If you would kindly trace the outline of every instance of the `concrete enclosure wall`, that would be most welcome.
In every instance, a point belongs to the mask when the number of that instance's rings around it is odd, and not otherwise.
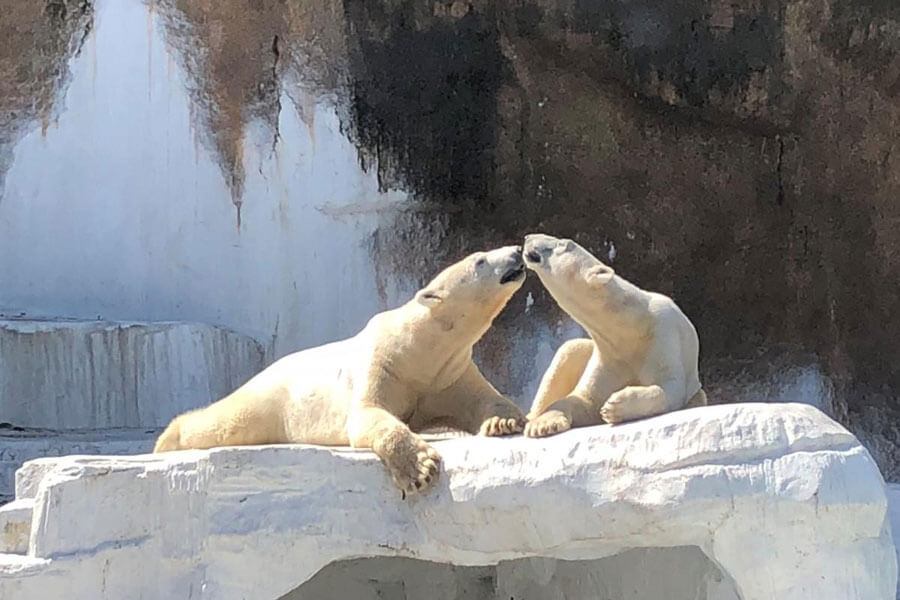
[[[353,333],[373,312],[400,302],[441,266],[472,250],[512,243],[533,230],[574,237],[636,284],[672,295],[697,326],[701,341],[701,374],[712,402],[793,399],[823,407],[862,438],[890,479],[900,472],[898,318],[900,154],[895,150],[900,114],[900,8],[889,0],[780,0],[766,3],[689,0],[674,5],[632,0],[398,3],[363,0],[288,2],[161,0],[13,0],[0,17],[0,317],[150,322],[185,321],[220,327],[257,341],[269,359]],[[477,357],[491,380],[525,406],[558,343],[578,331],[535,280],[529,280],[478,348]],[[0,423],[20,419],[8,395],[0,398]],[[48,413],[74,411],[45,396]]]
[[[3,400],[1,416],[5,422],[28,428],[71,429],[91,429],[163,426],[177,414],[206,404],[225,395],[260,370],[265,364],[265,349],[254,340],[222,329],[194,324],[157,323],[153,325],[93,322],[58,322],[0,321],[0,396]]]

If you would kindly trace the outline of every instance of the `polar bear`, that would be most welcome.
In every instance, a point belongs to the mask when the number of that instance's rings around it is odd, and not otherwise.
[[[438,453],[414,432],[437,425],[495,437],[522,431],[525,416],[487,381],[472,360],[473,345],[479,340],[526,277],[520,246],[510,246],[469,256],[444,270],[402,307],[376,314],[355,337],[291,354],[273,363],[230,395],[206,407],[177,416],[158,438],[153,452],[220,446],[289,443],[341,445],[372,449],[389,470],[402,495],[427,489],[437,477],[440,461]]]
[[[526,266],[535,272],[557,303],[589,333],[590,339],[569,340],[561,346],[543,377],[529,414],[524,433],[531,438],[556,434],[570,428],[606,423],[614,424],[708,403],[698,376],[699,341],[695,328],[673,300],[664,295],[643,290],[625,280],[575,242],[534,233],[525,237],[524,256]]]

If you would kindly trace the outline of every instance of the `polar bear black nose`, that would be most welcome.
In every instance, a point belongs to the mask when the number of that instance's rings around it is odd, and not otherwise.
[[[534,250],[530,250],[525,256],[529,262],[538,263],[541,261],[541,257],[539,253]]]

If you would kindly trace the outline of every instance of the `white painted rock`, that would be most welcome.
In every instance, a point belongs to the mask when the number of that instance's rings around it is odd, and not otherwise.
[[[446,467],[434,491],[411,501],[401,501],[382,465],[370,453],[305,446],[233,448],[128,457],[71,457],[30,461],[17,476],[17,499],[35,498],[27,556],[0,554],[0,598],[137,599],[141,598],[286,599],[305,597],[372,597],[403,593],[405,597],[472,598],[647,597],[762,600],[887,600],[894,597],[898,569],[886,509],[885,485],[871,457],[851,434],[813,407],[797,404],[739,404],[692,409],[623,426],[586,428],[543,440],[467,438],[436,442]]]
[[[0,505],[8,497],[13,495],[15,474],[24,462],[42,457],[55,457],[72,454],[109,455],[137,454],[151,451],[159,429],[104,429],[102,430],[57,431],[43,430],[18,432],[20,431],[0,430]]]
[[[214,326],[192,323],[116,323],[93,321],[46,321],[0,320],[0,421],[19,426],[62,430],[122,427],[161,427],[178,413],[207,404],[227,394],[264,367],[265,349],[251,338]]]

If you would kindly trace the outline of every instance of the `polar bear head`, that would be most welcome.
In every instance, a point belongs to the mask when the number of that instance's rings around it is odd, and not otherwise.
[[[581,294],[588,294],[593,290],[601,289],[614,279],[615,274],[613,269],[599,260],[577,243],[569,239],[561,239],[543,234],[526,235],[523,253],[527,267],[535,272],[551,293],[561,284],[566,290]]]
[[[415,300],[444,322],[447,326],[458,327],[461,331],[471,329],[480,337],[511,297],[522,285],[525,275],[521,246],[508,246],[501,248],[472,254],[445,269],[416,294]]]
[[[561,239],[543,234],[526,235],[523,251],[526,266],[537,274],[543,284],[563,309],[580,322],[590,316],[585,314],[593,311],[596,301],[606,296],[609,288],[618,279],[613,269],[603,263],[574,241],[567,239]]]

